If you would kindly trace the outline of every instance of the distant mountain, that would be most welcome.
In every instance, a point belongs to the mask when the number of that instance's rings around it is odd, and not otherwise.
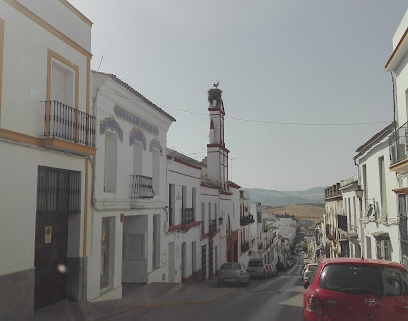
[[[271,207],[285,206],[291,204],[320,204],[324,203],[324,193],[325,187],[316,187],[301,191],[287,191],[269,190],[257,188],[245,188],[250,194],[250,198],[251,202],[260,202],[264,206],[273,206]]]

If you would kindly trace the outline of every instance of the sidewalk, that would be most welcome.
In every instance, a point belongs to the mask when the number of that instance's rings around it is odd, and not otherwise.
[[[240,287],[220,288],[216,287],[215,281],[205,281],[205,282],[186,284],[163,283],[141,284],[123,284],[123,298],[119,300],[79,304],[64,300],[45,308],[35,312],[34,321],[41,321],[55,320],[68,321],[72,321],[87,320],[91,321],[102,320],[107,317],[117,315],[125,312],[131,309],[139,309],[154,308],[166,306],[202,304],[208,304],[217,299],[237,291]]]

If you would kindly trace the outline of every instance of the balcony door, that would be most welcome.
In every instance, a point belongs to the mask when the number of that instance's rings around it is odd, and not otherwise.
[[[69,106],[74,107],[74,72],[60,62],[54,61],[52,62],[51,81],[51,100],[55,100],[61,103]]]

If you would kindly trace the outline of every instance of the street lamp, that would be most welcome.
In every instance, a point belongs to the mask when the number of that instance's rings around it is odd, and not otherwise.
[[[223,218],[221,216],[218,218],[219,226],[221,226],[223,222]]]
[[[360,185],[358,185],[358,186],[355,192],[356,192],[356,195],[359,200],[362,200],[363,196],[363,192],[364,192]]]

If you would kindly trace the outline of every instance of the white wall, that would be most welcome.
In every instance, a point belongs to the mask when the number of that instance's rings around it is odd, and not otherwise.
[[[0,19],[5,20],[5,27],[3,59],[1,128],[15,131],[36,137],[44,134],[44,120],[45,106],[40,102],[46,100],[47,72],[47,63],[48,49],[53,50],[79,67],[79,88],[78,95],[79,103],[78,110],[85,111],[86,101],[87,58],[60,39],[53,36],[46,30],[13,8],[5,2],[0,1]],[[58,1],[41,0],[33,2],[29,1],[23,1],[32,9],[36,8],[36,12],[43,9],[42,16],[54,17],[55,21],[62,19],[61,12],[65,10]],[[80,27],[82,33],[81,37],[85,37],[82,41],[83,45],[90,48],[90,27]],[[64,31],[68,37],[75,36],[80,24],[74,25],[65,23]],[[68,21],[75,18],[67,16]],[[48,9],[49,3],[53,3]],[[69,16],[74,15],[68,12]]]
[[[84,177],[85,159],[78,157],[69,157],[65,154],[52,152],[37,148],[30,148],[16,144],[7,143],[0,141],[0,163],[5,170],[0,170],[0,202],[1,206],[0,231],[0,275],[6,274],[34,267],[36,210],[37,196],[37,178],[39,165],[72,170],[82,172],[81,183],[81,211],[78,229],[75,233],[79,239],[75,240],[76,250],[72,249],[70,243],[68,250],[69,256],[79,257],[82,252],[83,228],[83,207],[84,201],[83,197],[85,188]],[[69,237],[72,237],[71,230]]]

